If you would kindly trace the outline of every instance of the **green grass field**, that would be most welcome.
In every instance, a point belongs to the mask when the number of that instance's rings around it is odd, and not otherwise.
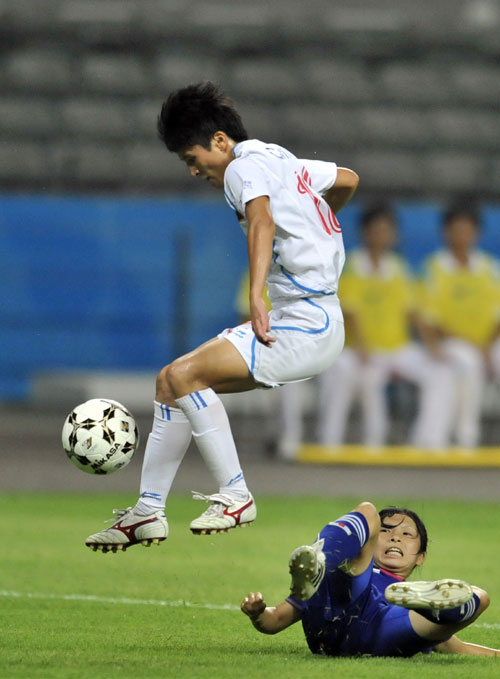
[[[299,624],[274,637],[258,634],[237,607],[249,590],[262,590],[268,603],[276,603],[288,595],[287,559],[294,547],[311,541],[323,524],[351,508],[357,501],[353,499],[299,498],[258,498],[260,516],[251,528],[215,536],[191,536],[187,525],[201,507],[186,497],[172,497],[168,506],[171,537],[159,547],[134,547],[125,553],[109,554],[95,553],[83,546],[84,538],[101,527],[113,508],[129,505],[132,497],[49,494],[0,494],[1,549],[0,570],[0,677],[122,679],[148,677],[208,677],[255,678],[277,675],[288,678],[345,677],[374,679],[401,676],[407,678],[500,677],[500,659],[434,655],[403,659],[339,659],[313,656],[308,649]],[[428,560],[416,578],[459,577],[485,587],[492,595],[492,605],[476,625],[463,632],[460,638],[500,648],[500,583],[497,566],[500,556],[496,519],[500,504],[423,501],[410,504],[426,521],[431,539]],[[390,498],[388,505],[402,498]]]

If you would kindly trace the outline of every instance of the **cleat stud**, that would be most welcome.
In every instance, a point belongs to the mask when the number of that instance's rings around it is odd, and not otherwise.
[[[158,538],[154,538],[152,541],[153,544],[159,545],[160,541]]]
[[[404,592],[408,592],[409,588],[406,586],[404,586],[403,589]]]
[[[407,597],[402,597],[402,603],[407,603],[408,600]]]

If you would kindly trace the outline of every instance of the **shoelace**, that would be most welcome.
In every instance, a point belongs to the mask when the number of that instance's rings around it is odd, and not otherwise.
[[[221,494],[206,495],[192,490],[192,499],[213,503],[203,512],[202,516],[221,516],[225,508],[233,504],[233,500],[230,498]]]
[[[113,509],[113,511],[114,517],[106,520],[104,521],[107,522],[113,523],[117,521],[116,520],[121,518],[133,508],[131,507],[126,508],[128,509]]]

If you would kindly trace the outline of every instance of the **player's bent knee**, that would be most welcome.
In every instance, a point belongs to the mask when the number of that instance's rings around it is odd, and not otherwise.
[[[198,376],[194,373],[192,361],[184,357],[181,357],[164,367],[160,373],[162,375],[165,384],[170,392],[174,394],[185,391],[186,386],[191,384],[193,380]]]
[[[166,366],[158,373],[156,381],[156,399],[158,402],[167,404],[172,403],[174,397],[171,391],[169,383],[167,377],[167,370],[168,366]]]
[[[480,605],[478,610],[478,614],[480,614],[488,608],[490,604],[490,597],[488,593],[484,590],[478,587],[473,586],[473,590],[475,594],[479,597],[480,601]]]
[[[374,537],[375,538],[377,537],[380,530],[380,519],[378,511],[376,507],[372,503],[367,501],[368,502],[363,502],[358,505],[355,510],[360,513],[364,516],[368,524],[369,530],[369,534],[370,538]]]

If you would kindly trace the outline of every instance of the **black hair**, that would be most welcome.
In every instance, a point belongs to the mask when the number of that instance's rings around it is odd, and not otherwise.
[[[169,151],[178,153],[198,144],[210,150],[212,137],[218,131],[225,132],[230,138],[236,142],[248,140],[248,135],[239,114],[236,110],[233,101],[226,96],[215,84],[209,81],[205,81],[184,87],[172,92],[163,104],[157,122],[158,133],[160,138],[165,144]]]
[[[479,230],[480,226],[480,219],[478,210],[473,204],[467,203],[456,203],[448,207],[444,213],[442,221],[443,227],[445,229],[454,221],[457,219],[466,219],[473,223],[476,229]]]
[[[366,230],[371,226],[373,222],[379,219],[387,219],[396,224],[395,214],[389,206],[385,204],[378,204],[365,209],[361,217],[361,226],[362,230]]]
[[[421,518],[414,511],[404,508],[390,506],[379,511],[379,515],[382,525],[384,525],[384,519],[389,518],[397,514],[406,516],[412,519],[415,523],[420,540],[420,548],[418,553],[424,553],[427,551],[428,541],[428,536],[426,527]]]

